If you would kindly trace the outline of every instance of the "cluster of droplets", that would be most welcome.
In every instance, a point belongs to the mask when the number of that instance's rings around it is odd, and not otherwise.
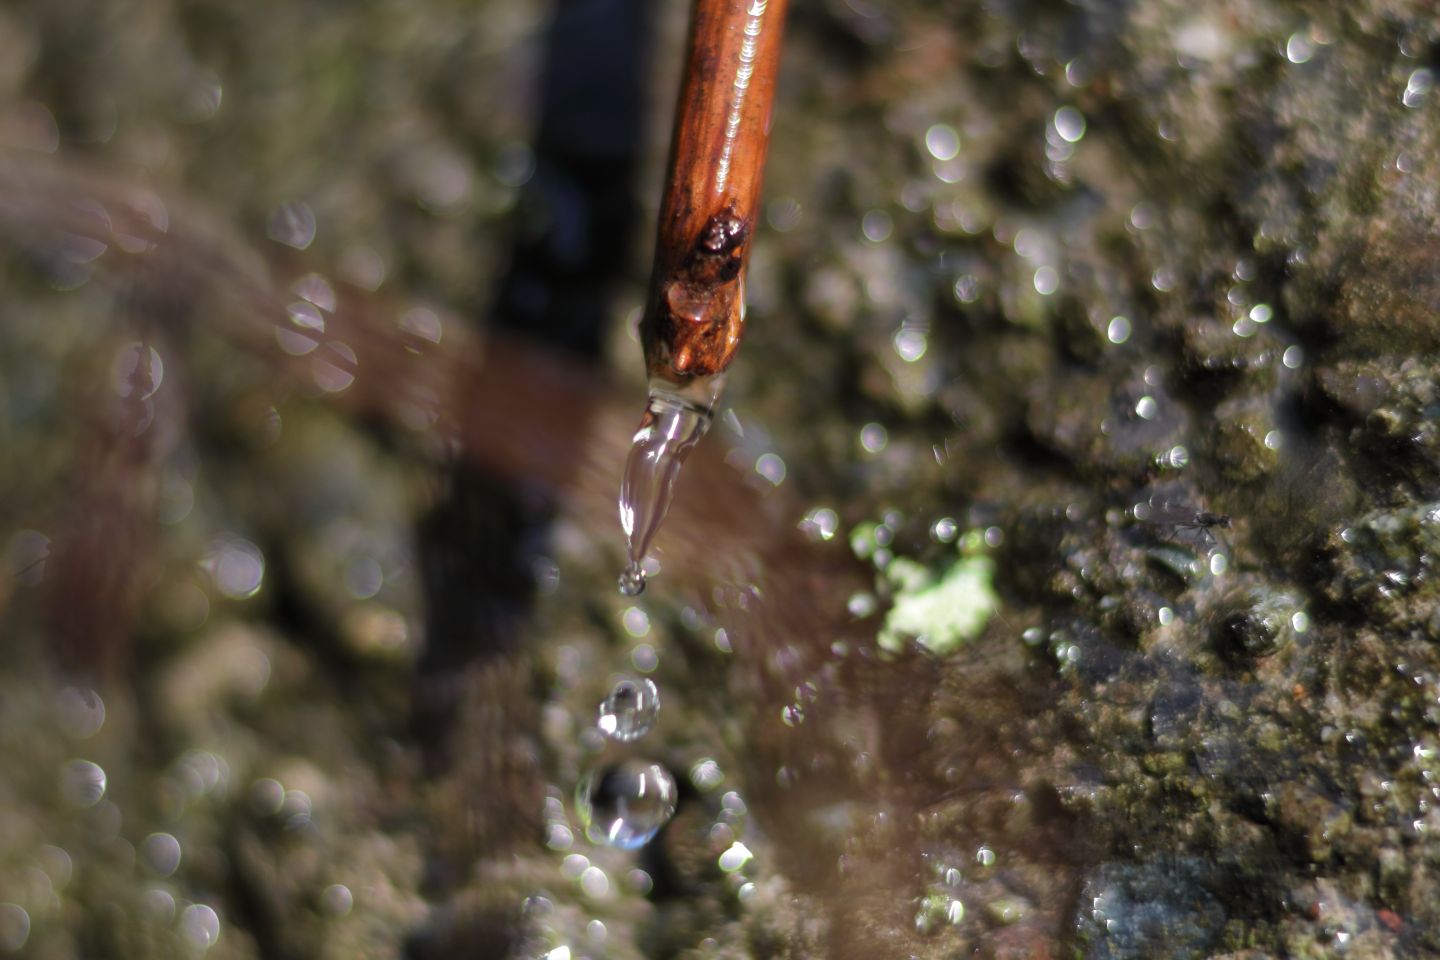
[[[976,896],[982,898],[986,919],[995,926],[1007,926],[1023,919],[1033,911],[1032,904],[1021,896],[1008,893],[995,883],[997,854],[990,846],[981,844],[968,864],[963,857],[926,858],[930,861],[929,879],[923,895],[917,899],[913,925],[921,936],[934,936],[963,923],[967,914],[966,901]]]
[[[722,790],[726,777],[718,763],[713,758],[704,758],[690,769],[690,781],[715,812],[715,818],[707,833],[706,840],[716,859],[716,865],[724,876],[725,887],[740,901],[746,901],[756,893],[756,884],[752,878],[754,867],[754,855],[743,839],[746,833],[748,809],[741,795],[736,790]]]
[[[624,849],[637,849],[652,840],[674,814],[677,798],[677,786],[671,772],[660,763],[634,756],[600,764],[582,776],[576,788],[576,810],[590,840]],[[625,678],[618,680],[598,706],[596,726],[605,737],[622,744],[634,743],[651,731],[660,710],[659,688],[648,678]]]

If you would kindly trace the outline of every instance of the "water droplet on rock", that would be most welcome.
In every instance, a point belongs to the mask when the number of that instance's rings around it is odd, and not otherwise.
[[[650,730],[658,714],[660,707],[658,689],[655,683],[647,678],[634,679],[623,679],[616,683],[610,693],[600,704],[597,725],[606,736],[621,742],[631,742],[640,738]]]
[[[591,840],[624,849],[637,849],[652,840],[674,813],[677,795],[676,784],[670,772],[660,764],[637,759],[629,759],[592,770],[582,778],[576,789],[576,811]]]

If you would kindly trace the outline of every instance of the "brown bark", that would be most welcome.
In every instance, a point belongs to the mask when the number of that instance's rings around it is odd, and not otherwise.
[[[772,105],[787,0],[696,0],[672,143],[669,177],[662,202],[652,285],[641,332],[649,375],[680,383],[721,373],[731,362],[743,333],[745,271],[757,223],[763,167],[770,134]]]

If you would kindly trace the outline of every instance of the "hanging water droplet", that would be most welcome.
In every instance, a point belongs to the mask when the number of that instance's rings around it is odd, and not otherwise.
[[[619,581],[620,591],[627,596],[637,596],[645,587],[645,576],[641,564],[668,511],[681,467],[710,424],[712,407],[723,379],[717,376],[682,387],[670,384],[652,385],[645,414],[633,439],[623,475],[618,507],[621,526],[627,540],[628,564]]]
[[[620,593],[627,597],[636,597],[643,593],[646,585],[646,576],[639,563],[631,562],[625,568],[619,576],[618,584]]]
[[[651,729],[660,709],[658,689],[655,683],[648,678],[632,679],[626,678],[616,683],[609,695],[600,703],[597,725],[606,736],[621,742],[631,742],[643,736]]]
[[[623,849],[637,849],[650,841],[674,814],[677,795],[676,784],[670,772],[660,764],[637,759],[628,759],[590,771],[581,780],[576,789],[576,811],[592,842],[601,842]]]

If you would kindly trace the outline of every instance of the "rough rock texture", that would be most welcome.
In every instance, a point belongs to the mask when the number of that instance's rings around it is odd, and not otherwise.
[[[572,368],[560,413],[523,404],[556,369],[543,346],[502,354],[474,334],[494,313],[540,311],[619,240],[591,235],[534,121],[538,66],[554,38],[531,3],[97,3],[29,0],[0,8],[0,616],[0,954],[66,957],[602,957],[1385,958],[1440,956],[1440,439],[1440,25],[1429,2],[825,2],[795,6],[751,278],[749,330],[710,449],[681,487],[742,491],[693,505],[659,539],[664,568],[641,603],[617,598],[611,464],[640,408],[639,358],[624,316],[643,300],[644,250],[598,272],[612,289],[611,388]],[[627,749],[668,764],[680,786],[676,818],[640,852],[588,840],[570,795],[584,770]],[[660,684],[658,726],[630,749],[606,743],[592,724],[614,675],[641,672]],[[656,27],[655,118],[667,113],[679,9]],[[611,194],[653,210],[656,179]],[[608,143],[616,128],[572,122],[570,137]],[[640,148],[658,169],[665,133],[657,119]]]

